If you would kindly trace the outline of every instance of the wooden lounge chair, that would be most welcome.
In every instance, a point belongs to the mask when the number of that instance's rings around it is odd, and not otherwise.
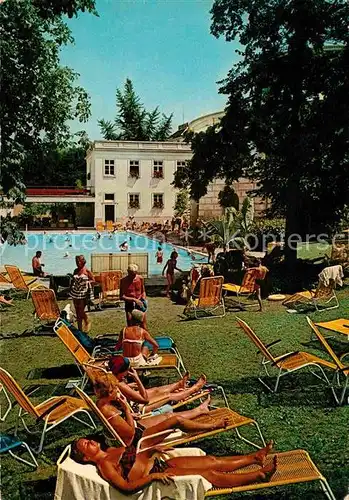
[[[212,436],[216,434],[231,430],[235,430],[238,437],[257,448],[261,447],[245,438],[239,432],[239,427],[246,425],[254,425],[257,430],[263,446],[265,446],[265,442],[257,422],[250,418],[242,416],[230,409],[226,408],[219,408],[210,411],[207,415],[203,415],[193,420],[194,421],[205,423],[218,421],[223,418],[227,418],[229,422],[227,427],[204,432],[188,433],[187,434],[181,431],[171,430],[167,430],[141,438],[137,446],[137,452],[147,449],[146,442],[158,436],[165,436],[161,446],[169,448],[201,439]],[[97,407],[89,396],[84,393],[81,389],[77,387],[76,391],[110,433],[111,425]],[[114,430],[114,437],[122,443],[123,442]]]
[[[50,289],[38,289],[36,290],[32,290],[31,295],[32,299],[35,309],[35,319],[39,321],[41,324],[45,324],[55,322],[60,316],[60,310],[56,298],[54,291]],[[34,330],[36,325],[34,321]]]
[[[320,332],[316,325],[313,323],[309,317],[307,317],[307,321],[313,332],[332,360],[335,366],[335,371],[333,380],[332,385],[332,391],[337,404],[341,405],[344,401],[346,392],[348,387],[349,375],[349,365],[345,366],[341,360],[344,356],[341,358],[338,357],[322,334]],[[341,375],[345,378],[341,392],[340,396],[338,397],[335,389],[335,385],[339,385],[340,377]]]
[[[101,232],[103,232],[105,227],[105,226],[102,220],[98,220],[97,222],[96,220],[96,231]]]
[[[262,357],[260,368],[260,375],[263,373],[269,377],[274,375],[269,372],[268,368],[274,368],[276,371],[276,381],[274,387],[269,386],[259,375],[258,379],[264,386],[272,392],[277,392],[279,384],[281,378],[303,368],[309,367],[312,374],[321,380],[325,381],[328,386],[331,387],[329,380],[323,368],[336,369],[336,365],[333,364],[309,353],[300,351],[290,352],[276,357],[270,352],[269,348],[281,342],[281,338],[267,345],[263,343],[246,322],[236,317],[237,322],[252,342],[254,343]],[[312,367],[317,367],[320,371],[320,375],[311,370]]]
[[[120,299],[120,282],[123,276],[123,273],[120,269],[115,271],[105,271],[100,273],[100,280],[101,290],[99,298],[100,302],[99,303],[100,306],[106,303],[112,303],[118,305],[122,302]]]
[[[335,291],[336,283],[331,279],[326,287],[320,279],[318,285],[315,290],[308,290],[301,292],[296,293],[284,300],[282,304],[289,307],[294,305],[298,303],[302,304],[306,304],[313,305],[317,312],[338,308],[339,304]]]
[[[189,314],[193,312],[196,319],[223,317],[225,316],[225,306],[222,294],[222,288],[224,281],[224,276],[214,276],[214,277],[201,278],[200,283],[199,297],[191,301],[186,307],[184,311],[185,314]]]
[[[247,269],[244,275],[241,285],[227,283],[223,285],[223,291],[228,292],[235,294],[240,308],[246,307],[246,305],[255,305],[253,304],[249,304],[245,301],[251,299],[256,298],[257,291],[259,286],[256,282],[259,276],[265,275],[269,271],[264,266],[260,266],[260,268],[253,268]],[[242,298],[246,299],[242,302],[241,300]]]
[[[25,420],[25,416],[29,414],[35,419],[37,423],[42,421],[44,424],[41,434],[39,448],[34,452],[41,453],[43,446],[45,437],[48,432],[71,417],[83,424],[91,428],[96,428],[85,404],[80,399],[67,396],[60,396],[52,397],[45,401],[35,406],[13,378],[8,372],[0,367],[0,382],[15,399],[20,407],[16,423],[16,430],[15,434],[17,434],[19,419],[27,432],[32,433],[29,429]],[[75,415],[81,412],[87,415],[89,423],[85,422]]]
[[[58,320],[53,328],[55,332],[73,355],[75,361],[79,368],[82,375],[81,387],[84,387],[87,381],[85,373],[83,372],[82,365],[92,365],[102,366],[109,357],[110,359],[110,355],[103,358],[95,358],[89,354],[74,335],[66,324],[62,321]],[[183,368],[179,358],[174,354],[163,353],[161,357],[163,357],[159,365],[147,365],[136,367],[134,368],[139,371],[145,370],[150,371],[156,370],[171,369],[175,369],[181,378],[182,376],[181,370]]]
[[[5,267],[12,284],[16,290],[16,291],[25,292],[27,293],[27,299],[29,296],[31,291],[35,289],[42,288],[48,288],[40,282],[37,277],[24,277],[20,269],[16,266],[9,265],[5,265]]]
[[[252,492],[267,488],[319,481],[324,493],[329,500],[336,500],[334,495],[325,477],[319,471],[311,459],[308,453],[304,450],[294,450],[286,452],[274,453],[267,455],[266,464],[270,463],[276,454],[278,466],[275,473],[268,482],[262,482],[231,488],[213,488],[206,493],[204,497],[211,497],[221,495],[230,495],[235,493]],[[230,474],[235,474],[251,472],[259,468],[255,465],[251,465],[240,469]],[[318,498],[317,494],[314,498]]]

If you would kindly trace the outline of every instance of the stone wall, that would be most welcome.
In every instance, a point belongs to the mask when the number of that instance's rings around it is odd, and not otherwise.
[[[205,220],[215,218],[220,216],[223,214],[223,210],[219,203],[219,197],[218,199],[219,192],[225,187],[225,181],[222,179],[217,179],[208,186],[206,195],[200,199],[198,209],[198,218]],[[238,182],[233,182],[233,187],[239,198],[239,207],[241,207],[243,200],[248,194],[248,192],[256,188],[256,183],[242,177]],[[255,211],[255,216],[257,217],[261,216],[268,206],[268,201],[263,200],[259,197],[254,197],[253,200]]]

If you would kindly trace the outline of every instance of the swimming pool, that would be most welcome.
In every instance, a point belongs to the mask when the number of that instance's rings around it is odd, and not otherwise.
[[[186,250],[177,247],[169,243],[162,243],[164,257],[163,264],[157,264],[155,255],[160,242],[146,236],[129,232],[118,232],[111,235],[102,234],[100,239],[96,239],[96,233],[83,233],[75,231],[63,234],[53,233],[30,233],[26,234],[27,241],[26,245],[11,246],[6,243],[1,247],[1,265],[9,264],[16,265],[24,271],[32,272],[31,261],[37,250],[41,250],[43,254],[41,260],[45,265],[45,269],[47,273],[60,275],[73,272],[75,268],[75,256],[83,253],[90,267],[92,253],[118,253],[120,244],[127,240],[129,246],[128,253],[149,253],[149,275],[158,275],[162,273],[163,266],[174,249],[178,252],[178,267],[183,270],[189,270],[196,261],[200,263],[206,261],[206,257],[194,252],[195,260],[193,260]]]

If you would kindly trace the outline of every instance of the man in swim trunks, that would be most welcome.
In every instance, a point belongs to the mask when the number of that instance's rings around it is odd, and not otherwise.
[[[144,313],[147,311],[147,303],[143,277],[138,274],[138,266],[135,264],[129,264],[127,272],[129,273],[120,281],[120,293],[121,299],[125,301],[125,309],[127,325],[131,327],[132,319],[132,311],[135,309],[139,310]],[[147,328],[146,314],[144,314],[141,327],[146,330]]]
[[[270,464],[265,465],[266,458],[272,447],[272,442],[262,449],[249,455],[243,455],[227,457],[203,456],[186,456],[170,457],[162,445],[130,456],[126,447],[112,447],[102,450],[100,443],[93,440],[81,438],[72,444],[72,459],[83,464],[87,462],[95,464],[101,476],[119,490],[128,493],[138,492],[154,481],[169,482],[171,476],[194,475],[200,475],[209,481],[216,488],[229,488],[251,484],[255,482],[268,481],[276,471],[277,461],[275,456]],[[228,473],[250,465],[258,465],[261,469],[235,474]],[[160,460],[155,456],[160,454]]]

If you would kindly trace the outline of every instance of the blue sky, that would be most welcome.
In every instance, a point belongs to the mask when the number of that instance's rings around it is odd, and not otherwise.
[[[101,138],[97,122],[99,118],[112,119],[115,115],[115,91],[117,87],[122,87],[127,77],[133,81],[136,91],[147,109],[152,109],[158,105],[160,110],[167,114],[174,113],[173,123],[175,131],[179,124],[205,114],[223,109],[225,105],[225,96],[219,95],[217,82],[224,77],[237,59],[235,52],[236,43],[228,43],[222,38],[218,40],[210,34],[210,10],[213,0],[97,0],[98,17],[84,13],[69,22],[75,41],[75,45],[64,48],[61,57],[62,63],[71,67],[80,74],[79,84],[83,86],[91,97],[92,114],[88,124],[73,124],[73,130],[86,129],[91,139]]]

